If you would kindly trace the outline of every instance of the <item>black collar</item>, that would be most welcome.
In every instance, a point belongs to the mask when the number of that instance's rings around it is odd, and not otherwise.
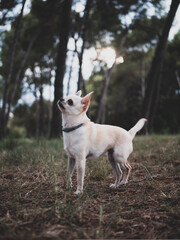
[[[62,126],[62,131],[68,133],[77,129],[81,127],[82,125],[83,127],[83,123],[82,123],[78,125],[73,127],[67,128],[63,128]]]

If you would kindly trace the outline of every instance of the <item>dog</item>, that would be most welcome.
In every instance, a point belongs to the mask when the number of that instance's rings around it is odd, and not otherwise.
[[[97,158],[105,153],[109,154],[108,155],[108,159],[116,175],[115,183],[110,185],[111,188],[116,188],[120,185],[127,184],[130,173],[132,168],[127,160],[129,156],[133,150],[133,146],[132,141],[136,134],[144,125],[147,120],[143,118],[138,121],[135,126],[128,131],[122,128],[114,126],[97,124],[90,121],[86,114],[90,104],[91,97],[93,92],[88,93],[86,96],[81,98],[81,90],[74,94],[60,99],[57,103],[59,109],[62,113],[62,127],[64,148],[68,156],[68,172],[70,184],[72,188],[72,176],[75,165],[77,169],[77,189],[75,194],[79,194],[83,192],[84,181],[86,160],[93,159]],[[124,175],[121,169],[121,166],[124,170]]]

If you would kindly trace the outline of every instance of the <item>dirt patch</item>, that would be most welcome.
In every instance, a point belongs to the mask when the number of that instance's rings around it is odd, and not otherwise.
[[[92,173],[88,175],[88,171],[92,171],[91,164],[87,166],[87,170],[84,193],[80,196],[74,195],[76,180],[76,174],[73,179],[74,186],[73,189],[68,189],[66,183],[66,174],[65,167],[56,171],[50,171],[46,168],[42,166],[28,166],[22,169],[21,166],[3,170],[0,177],[0,239],[88,239],[92,238],[101,239],[176,239],[180,238],[180,209],[179,204],[180,200],[179,181],[180,183],[179,170],[179,153],[175,152],[170,146],[167,151],[172,155],[162,161],[165,155],[161,156],[163,150],[159,152],[155,150],[153,154],[147,153],[143,156],[136,150],[131,160],[133,171],[129,183],[125,186],[121,186],[117,189],[110,189],[109,186],[114,180],[114,175],[111,170],[106,172],[105,175],[101,174],[94,177]],[[177,147],[179,143],[175,142]],[[102,163],[106,160],[102,159]]]

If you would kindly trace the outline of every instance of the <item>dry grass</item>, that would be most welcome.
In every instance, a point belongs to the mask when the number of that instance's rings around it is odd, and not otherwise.
[[[73,178],[74,186],[72,190],[67,187],[66,176],[66,171],[67,163],[66,156],[63,150],[61,140],[52,140],[50,141],[42,139],[38,140],[22,139],[18,140],[8,139],[0,143],[0,239],[75,239],[79,238],[112,239],[135,239],[139,238],[154,239],[180,238],[180,233],[179,228],[180,224],[179,211],[180,194],[179,190],[180,150],[180,140],[179,136],[151,136],[147,137],[135,137],[134,151],[130,158],[133,169],[128,185],[119,187],[118,189],[110,189],[109,186],[114,180],[114,175],[109,164],[106,159],[106,157],[87,163],[87,168],[85,182],[85,191],[81,196],[75,197],[76,173]]]

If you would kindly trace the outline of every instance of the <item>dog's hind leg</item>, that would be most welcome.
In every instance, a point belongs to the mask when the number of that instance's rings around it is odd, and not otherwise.
[[[128,183],[128,179],[131,171],[132,169],[132,168],[128,162],[127,160],[126,162],[122,163],[122,165],[125,171],[124,172],[123,178],[121,182],[120,181],[120,185],[127,184]]]
[[[115,161],[117,161],[122,167],[124,171],[123,170],[123,175],[122,179],[120,183],[120,185],[125,184],[128,182],[128,179],[132,168],[128,162],[127,160],[129,156],[133,149],[132,144],[132,143],[128,144],[122,144],[118,146],[117,145],[114,149],[113,157],[114,156]]]
[[[121,169],[119,165],[114,159],[113,154],[113,150],[109,150],[108,153],[108,159],[114,171],[115,171],[116,177],[115,183],[110,185],[111,188],[117,188],[119,184],[119,183],[122,173]]]
[[[75,165],[75,159],[73,158],[68,158],[68,176],[70,183],[70,187],[72,187],[72,178],[73,172]]]

